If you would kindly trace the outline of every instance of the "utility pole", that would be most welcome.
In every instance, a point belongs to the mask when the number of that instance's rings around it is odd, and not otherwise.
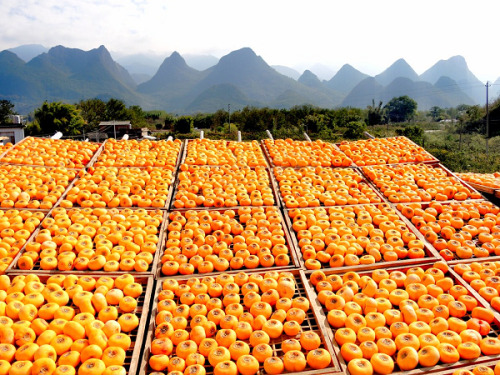
[[[489,150],[488,144],[489,132],[489,106],[488,89],[491,85],[490,86],[489,81],[487,81],[485,86],[486,88],[486,154],[488,154]]]

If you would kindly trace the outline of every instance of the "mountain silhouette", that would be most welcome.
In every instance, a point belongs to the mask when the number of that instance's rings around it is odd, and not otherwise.
[[[404,59],[400,59],[375,77],[371,77],[346,64],[328,81],[320,80],[312,70],[306,70],[294,79],[278,71],[287,72],[286,67],[271,67],[250,48],[246,47],[232,52],[219,59],[216,64],[204,70],[198,70],[189,65],[186,59],[176,52],[165,58],[152,73],[149,79],[143,74],[141,79],[145,81],[138,85],[126,69],[114,60],[108,50],[103,46],[88,51],[60,46],[56,46],[32,58],[27,62],[11,51],[0,51],[0,98],[11,100],[19,113],[27,113],[40,106],[45,100],[75,103],[82,99],[99,98],[106,100],[110,98],[122,99],[127,105],[140,105],[144,110],[159,109],[180,114],[200,112],[213,112],[230,104],[235,110],[247,106],[264,106],[283,108],[306,104],[326,108],[349,106],[364,108],[374,100],[387,102],[395,96],[407,95],[418,101],[418,109],[427,109],[432,106],[451,107],[461,104],[478,104],[485,95],[484,85],[470,72],[463,57],[457,56],[438,62],[419,77]],[[12,50],[20,54],[30,50],[21,46]],[[490,97],[494,97],[496,91],[492,87]],[[141,62],[136,58],[134,64]]]
[[[441,77],[445,76],[450,78],[456,82],[460,89],[477,103],[484,104],[485,102],[485,89],[484,85],[469,69],[465,60],[462,56],[454,56],[446,60],[441,60],[420,75],[420,79],[435,84]]]
[[[325,82],[326,86],[344,95],[348,94],[352,89],[364,79],[368,77],[368,75],[361,72],[350,65],[345,63],[341,68],[329,81]]]
[[[384,86],[387,86],[397,78],[404,77],[402,78],[407,78],[413,81],[417,81],[419,77],[417,74],[405,60],[401,58],[396,61],[389,67],[381,73],[374,77],[378,82]]]

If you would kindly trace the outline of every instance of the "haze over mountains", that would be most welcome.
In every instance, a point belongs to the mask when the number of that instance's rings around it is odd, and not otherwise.
[[[464,57],[456,56],[438,62],[419,76],[404,59],[399,59],[378,75],[371,77],[346,64],[328,80],[322,80],[310,70],[305,70],[302,74],[290,68],[281,66],[272,67],[249,48],[242,48],[218,59],[212,56],[182,56],[176,51],[162,61],[158,56],[137,55],[120,57],[115,61],[104,46],[88,51],[59,46],[48,49],[38,45],[28,45],[0,52],[0,99],[8,99],[14,103],[19,113],[26,114],[41,105],[44,100],[74,103],[95,97],[105,100],[112,98],[123,99],[127,105],[140,105],[144,110],[159,109],[178,114],[202,112],[213,112],[230,104],[233,111],[248,106],[280,108],[289,108],[295,105],[310,104],[321,107],[332,108],[343,106],[366,108],[372,101],[385,103],[396,96],[407,95],[418,101],[418,109],[425,110],[433,106],[454,107],[460,104],[485,104],[485,87],[468,68]],[[498,95],[494,90],[489,96]]]

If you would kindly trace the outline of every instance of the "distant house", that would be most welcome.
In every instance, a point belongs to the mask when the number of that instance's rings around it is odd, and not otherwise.
[[[99,133],[106,133],[108,138],[121,138],[125,134],[129,134],[132,126],[130,121],[101,121],[98,128]]]
[[[2,137],[2,140],[0,140],[3,144],[10,143],[14,144],[24,139],[24,131],[25,125],[23,124],[23,120],[21,116],[17,115],[9,115],[9,120],[10,118],[11,123],[5,123],[0,125],[0,137]]]

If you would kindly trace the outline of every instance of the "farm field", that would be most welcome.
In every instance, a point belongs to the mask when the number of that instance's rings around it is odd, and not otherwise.
[[[335,144],[318,140],[312,142],[284,139],[243,142],[203,139],[145,141],[109,139],[100,143],[30,137],[0,152],[0,374],[115,375],[279,374],[283,373],[360,375],[434,372],[443,375],[500,375],[500,208],[487,199],[499,193],[498,175],[457,174],[443,166],[438,159],[405,137],[379,138]]]

